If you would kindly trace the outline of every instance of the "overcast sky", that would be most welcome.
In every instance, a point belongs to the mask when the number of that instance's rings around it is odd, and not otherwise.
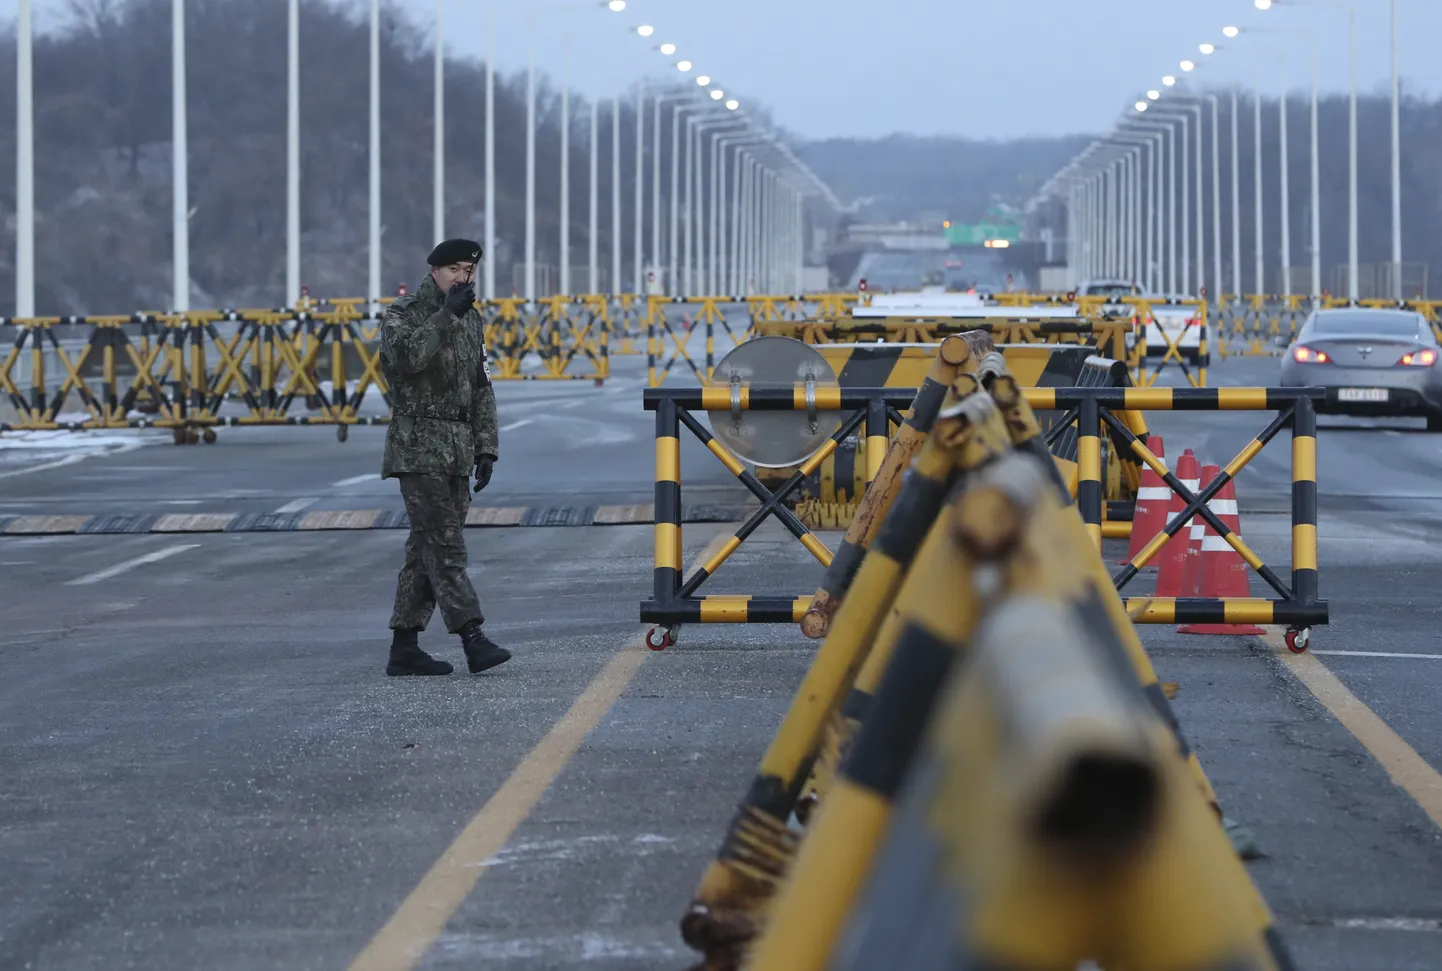
[[[493,4],[497,69],[523,70],[533,46],[537,66],[558,80],[567,68],[574,86],[589,96],[606,95],[643,77],[678,77],[674,64],[683,56],[734,94],[764,101],[780,124],[805,137],[875,136],[898,132],[1001,138],[1100,131],[1166,73],[1179,74],[1184,57],[1200,62],[1190,79],[1282,89],[1283,53],[1292,88],[1303,94],[1310,86],[1308,25],[1318,33],[1323,91],[1345,91],[1348,81],[1348,19],[1344,11],[1283,6],[1261,13],[1250,0],[788,0],[630,0],[624,13],[612,13],[602,0],[443,0],[447,54],[482,58],[487,48],[487,8]],[[1442,36],[1442,1],[1397,0],[1401,31],[1400,65],[1406,91],[1436,95],[1442,91],[1442,59],[1435,56],[1436,39]],[[1390,77],[1389,0],[1357,0],[1359,89],[1386,91]],[[34,0],[39,29],[57,17],[64,0]],[[438,0],[397,0],[423,22],[434,17]],[[1276,31],[1227,41],[1220,31],[1228,24]],[[678,54],[669,60],[652,48],[664,41],[677,44]],[[653,24],[657,33],[644,41],[633,28]],[[1208,58],[1197,52],[1202,41],[1220,45]],[[448,106],[464,104],[465,92],[451,92]]]

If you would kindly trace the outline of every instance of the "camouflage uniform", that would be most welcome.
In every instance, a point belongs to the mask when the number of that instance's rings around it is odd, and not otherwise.
[[[471,497],[470,476],[482,457],[498,458],[497,410],[485,351],[482,318],[473,305],[459,321],[443,309],[446,295],[429,274],[413,294],[394,301],[385,313],[381,333],[380,359],[390,394],[393,415],[385,439],[382,478],[397,477],[411,525],[399,577],[390,629],[424,631],[437,604],[448,632],[459,633],[470,623],[484,620],[477,595],[467,573],[468,559],[463,532]]]

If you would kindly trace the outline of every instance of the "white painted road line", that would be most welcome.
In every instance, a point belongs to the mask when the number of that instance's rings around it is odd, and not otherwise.
[[[527,419],[523,419],[501,427],[500,432],[507,432],[515,430],[525,426],[531,424],[533,420]]]
[[[376,473],[371,473],[350,478],[333,483],[333,488],[342,488],[362,484],[373,480],[377,480],[381,477]]]
[[[287,503],[276,510],[276,514],[288,514],[297,513],[303,510],[317,502],[318,498],[300,498]]]
[[[0,479],[8,478],[35,473],[68,466],[96,456],[111,456],[129,452],[141,447],[141,442],[125,443],[118,448],[103,451],[99,450],[89,451],[89,450],[66,456],[54,461],[6,472],[0,473]]]
[[[182,552],[196,548],[201,544],[181,544],[157,550],[93,573],[68,581],[65,585],[87,585],[97,583],[115,577],[136,567],[160,561]]]
[[[1442,660],[1442,654],[1409,653],[1333,650],[1313,650],[1309,653],[1332,656],[1367,657],[1417,659]]]

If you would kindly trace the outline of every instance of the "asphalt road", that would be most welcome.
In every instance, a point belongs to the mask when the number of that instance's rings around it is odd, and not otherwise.
[[[0,537],[0,887],[0,968],[348,968],[373,942],[423,941],[419,967],[678,969],[690,961],[675,924],[813,650],[792,628],[685,627],[678,647],[656,655],[640,648],[637,609],[650,584],[652,535],[645,526],[469,530],[468,540],[492,635],[517,657],[488,676],[415,681],[383,677],[389,608],[404,535],[394,531]],[[1442,814],[1442,791],[1426,792],[1442,762],[1442,660],[1439,656],[1436,575],[1442,519],[1439,440],[1393,423],[1324,419],[1320,445],[1322,594],[1331,601],[1333,625],[1313,633],[1314,658],[1298,663],[1254,639],[1142,631],[1162,677],[1181,682],[1178,713],[1229,813],[1254,829],[1268,857],[1248,864],[1302,970],[1436,971],[1442,951],[1442,830],[1422,805]],[[270,510],[311,499],[310,508],[400,507],[393,484],[362,478],[379,470],[380,432],[357,428],[343,445],[327,429],[225,429],[216,445],[137,444],[144,435],[109,435],[92,449],[0,448],[0,511]],[[531,422],[504,434],[500,467],[485,503],[648,501],[652,469],[651,426],[635,371],[598,389],[587,384],[502,386],[502,423]],[[702,592],[801,594],[813,589],[820,567],[771,524],[749,540]],[[1243,536],[1269,561],[1285,568],[1289,538],[1288,446],[1281,437],[1238,480]],[[1267,422],[1262,414],[1153,415],[1172,463],[1183,446],[1221,464]],[[733,496],[734,480],[699,448],[685,452],[684,481]],[[1274,361],[1232,361],[1212,371],[1213,384],[1266,384]],[[459,645],[434,624],[422,645],[459,664]],[[730,526],[687,526],[688,557]],[[450,849],[468,863],[438,881],[432,869]],[[1324,689],[1331,671],[1357,703]],[[434,934],[425,930],[427,905],[444,917]]]
[[[25,433],[0,437],[0,514],[129,514],[154,511],[200,513],[379,508],[401,510],[397,485],[379,479],[384,426],[352,426],[346,442],[338,442],[334,426],[229,427],[218,429],[216,443],[176,446],[168,430]],[[615,358],[612,377],[600,389],[587,381],[497,383],[501,454],[491,483],[478,505],[536,505],[649,503],[654,495],[654,414],[643,410],[641,399],[646,382],[645,357]],[[682,473],[692,501],[745,498],[750,493],[688,432],[682,432]],[[377,394],[371,410],[384,407]]]

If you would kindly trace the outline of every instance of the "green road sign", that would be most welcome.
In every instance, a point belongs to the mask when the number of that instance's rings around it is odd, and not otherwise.
[[[1012,243],[1019,241],[1021,233],[1020,227],[1015,225],[988,223],[953,225],[943,231],[949,245],[956,246],[981,246],[988,240],[1005,240]]]

